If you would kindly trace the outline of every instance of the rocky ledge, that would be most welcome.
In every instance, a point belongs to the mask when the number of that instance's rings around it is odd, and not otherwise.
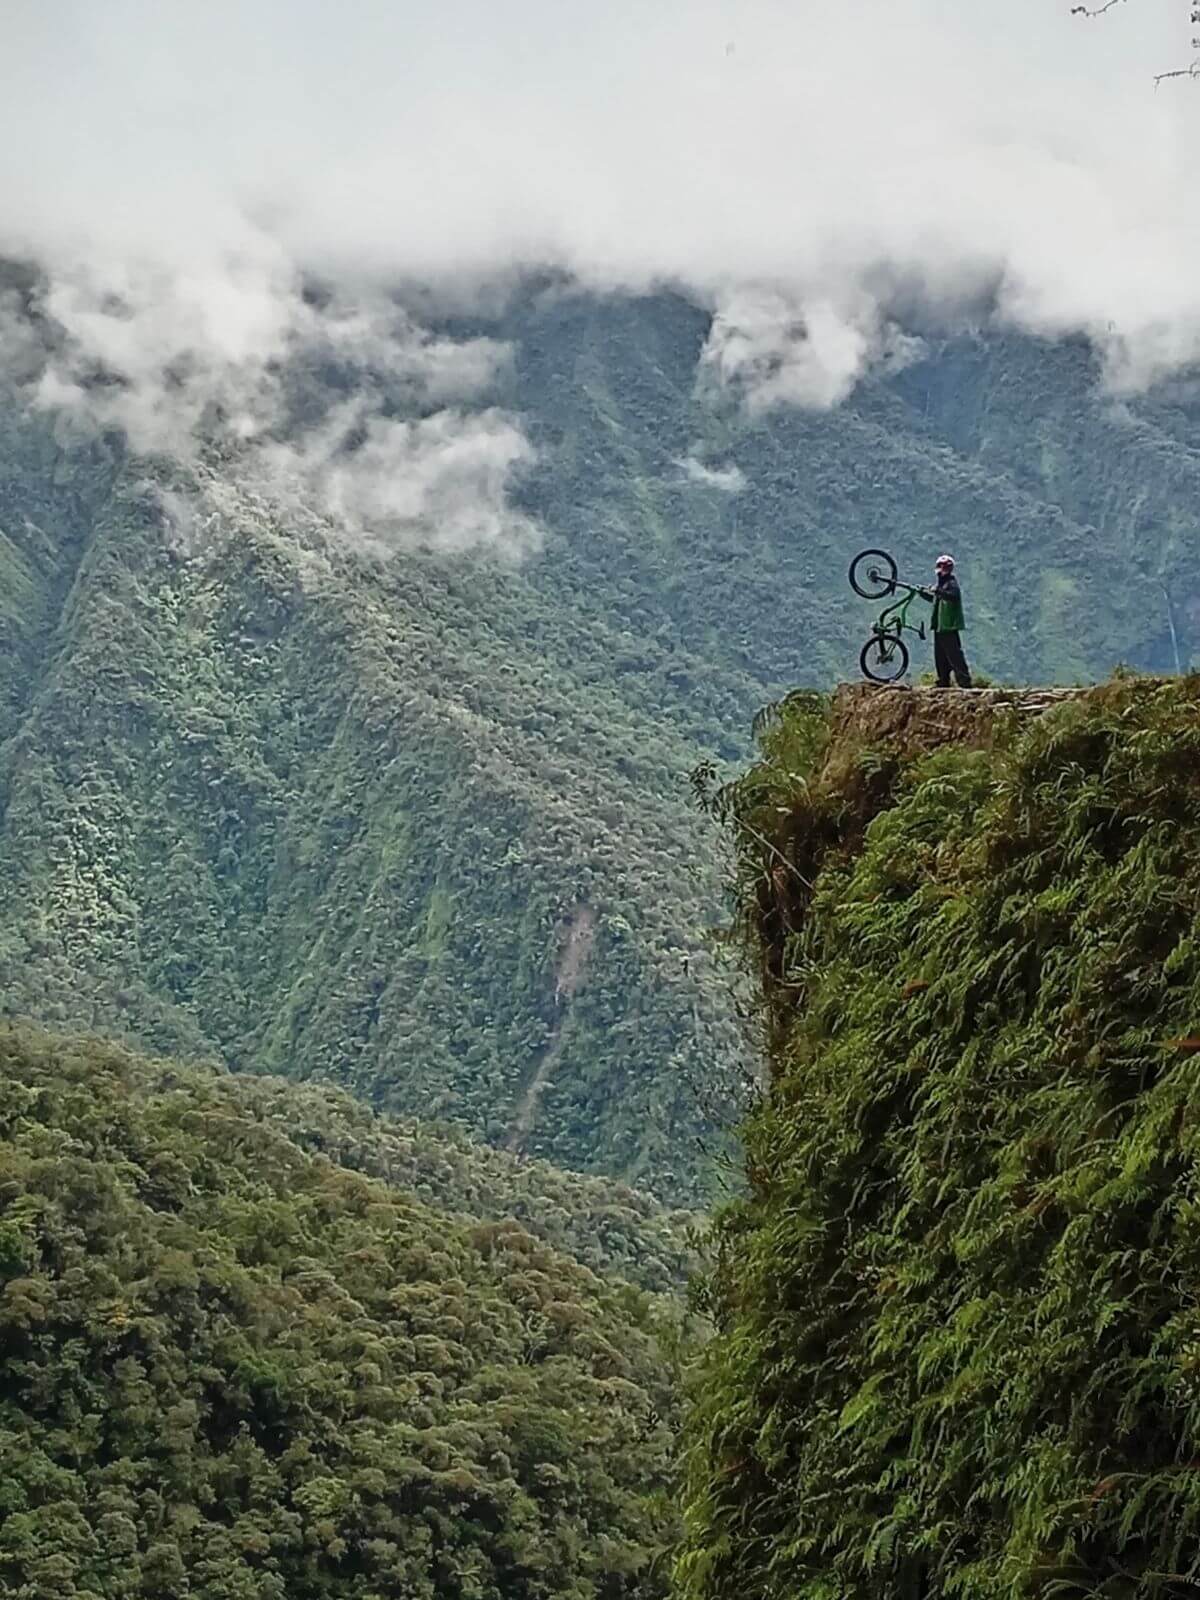
[[[1092,693],[1088,688],[1025,688],[941,689],[934,687],[884,686],[862,683],[842,685],[834,691],[832,705],[831,748],[836,749],[845,744],[883,746],[904,755],[950,743],[979,748],[990,747],[999,728],[1043,713],[1067,701]]]

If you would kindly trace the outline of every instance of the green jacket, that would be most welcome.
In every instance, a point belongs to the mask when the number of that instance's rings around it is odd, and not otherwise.
[[[933,598],[932,629],[935,633],[961,631],[965,625],[961,591],[958,581],[952,573],[938,579]]]

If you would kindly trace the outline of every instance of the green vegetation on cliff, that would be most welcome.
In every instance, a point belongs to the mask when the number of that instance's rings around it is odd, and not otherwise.
[[[340,1097],[304,1091],[297,1102],[303,1140],[286,1137],[286,1088],[133,1058],[97,1043],[49,1038],[0,1029],[0,1592],[14,1600],[333,1600],[613,1600],[664,1594],[663,1554],[675,1531],[672,1488],[675,1308],[616,1279],[603,1279],[502,1217],[452,1215],[343,1163],[341,1145],[352,1144],[363,1164],[384,1162],[395,1135],[359,1123]],[[484,1182],[472,1184],[464,1153],[453,1204],[501,1184],[496,1157]],[[446,1150],[434,1148],[428,1166],[437,1173]]]
[[[831,743],[827,708],[810,696],[786,702],[762,733],[762,763],[718,800],[736,832],[742,927],[764,986],[774,1071],[746,1129],[747,1195],[723,1213],[708,1298],[718,1327],[696,1395],[690,1450],[689,1538],[680,1566],[682,1592],[696,1600],[1000,1599],[1027,1593],[1131,1599],[1193,1596],[1200,1587],[1200,740],[1200,682],[1117,679],[1022,726],[999,711],[986,749],[949,745],[920,755],[857,739],[848,724]]]

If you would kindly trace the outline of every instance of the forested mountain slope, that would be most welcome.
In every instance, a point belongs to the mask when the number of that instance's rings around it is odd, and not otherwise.
[[[336,1145],[351,1113],[334,1096],[218,1076],[202,1069],[138,1061],[95,1041],[50,1038],[0,1028],[0,1589],[5,1595],[253,1600],[370,1596],[412,1600],[604,1600],[665,1594],[665,1552],[676,1531],[671,1492],[678,1306],[591,1271],[485,1207],[464,1218],[303,1147],[281,1130],[290,1093],[310,1145],[325,1131]],[[455,1212],[496,1177],[472,1185],[466,1159]]]
[[[746,1127],[747,1194],[720,1218],[707,1300],[717,1324],[692,1414],[690,1540],[679,1570],[686,1596],[999,1600],[1018,1594],[1184,1600],[1200,1585],[1200,1416],[1196,1378],[1200,1067],[1199,678],[1162,682],[1125,676],[1036,714],[1045,697],[980,713],[980,699],[953,691],[897,720],[892,690],[881,714],[842,695],[835,719],[817,696],[793,697],[764,731],[761,762],[713,802],[738,837],[741,926],[770,1022],[771,1085]]]
[[[797,683],[828,684],[852,669],[870,612],[844,585],[849,553],[882,542],[920,573],[943,546],[957,553],[967,585],[972,659],[995,676],[1051,682],[1100,674],[1119,659],[1154,669],[1190,662],[1199,634],[1200,571],[1188,530],[1200,493],[1197,406],[1184,388],[1131,406],[1105,397],[1089,350],[996,335],[937,342],[895,376],[871,379],[833,412],[751,414],[696,381],[709,316],[679,297],[594,297],[555,290],[446,330],[507,341],[513,352],[488,398],[519,416],[538,453],[518,496],[546,533],[542,550],[514,569],[484,556],[359,556],[239,487],[216,456],[189,478],[126,457],[116,437],[85,444],[10,394],[0,411],[0,976],[13,1009],[244,1068],[334,1079],[389,1110],[459,1122],[493,1142],[688,1198],[706,1190],[698,1144],[731,1097],[744,1052],[724,982],[700,942],[716,908],[715,842],[692,804],[686,775],[700,758],[738,759],[752,711]],[[165,513],[155,482],[188,501],[181,519]]]
[[[514,1221],[534,1237],[600,1275],[619,1277],[655,1293],[680,1293],[696,1264],[691,1235],[701,1219],[687,1212],[663,1210],[648,1197],[612,1179],[572,1173],[475,1142],[451,1128],[378,1116],[343,1091],[316,1084],[294,1084],[278,1077],[237,1074],[205,1080],[214,1104],[227,1100],[238,1116],[259,1120],[308,1153],[319,1154],[344,1169],[377,1178],[440,1211],[472,1220]]]

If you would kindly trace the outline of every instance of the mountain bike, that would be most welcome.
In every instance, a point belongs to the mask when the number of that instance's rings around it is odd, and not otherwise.
[[[926,635],[924,623],[912,624],[907,619],[908,609],[916,597],[928,598],[928,590],[899,581],[896,562],[890,554],[881,550],[867,549],[855,556],[849,567],[849,582],[856,593],[867,599],[885,599],[904,591],[903,597],[883,609],[872,629],[872,634],[860,653],[860,667],[865,677],[876,683],[892,683],[901,678],[909,668],[909,651],[902,637],[904,631],[914,632],[923,641]]]

